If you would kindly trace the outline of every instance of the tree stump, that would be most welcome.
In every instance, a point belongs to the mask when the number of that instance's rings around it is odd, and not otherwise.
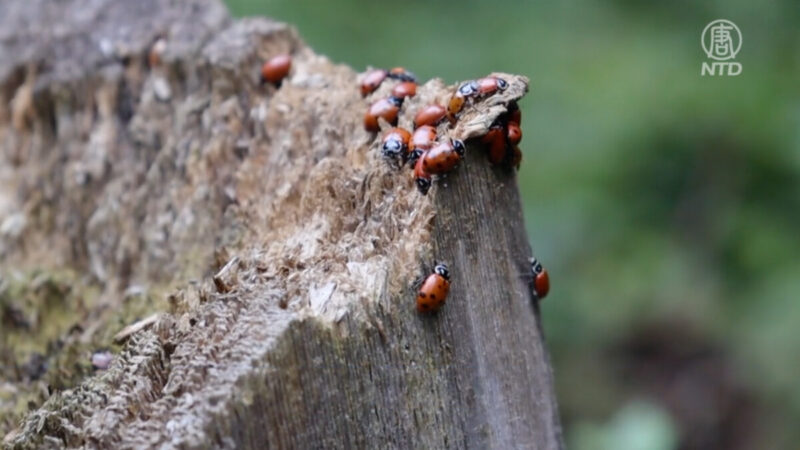
[[[80,331],[67,327],[61,342],[92,342],[120,331],[119,314],[139,291],[158,299],[146,312],[159,314],[116,336],[125,343],[106,370],[54,392],[3,440],[10,447],[377,448],[561,448],[561,435],[551,373],[530,285],[527,242],[514,170],[490,165],[476,137],[528,89],[526,78],[502,73],[510,88],[468,108],[456,126],[438,125],[439,135],[467,140],[467,156],[457,169],[437,182],[426,197],[418,193],[409,169],[396,169],[381,158],[378,136],[363,130],[363,115],[370,102],[389,94],[390,80],[364,100],[359,93],[357,73],[309,50],[290,26],[262,18],[231,20],[222,4],[213,0],[68,1],[16,0],[0,3],[0,140],[3,162],[0,172],[0,266],[2,273],[68,270],[80,279]],[[446,306],[436,315],[418,315],[415,310],[415,282],[429,271],[435,259],[447,262],[453,283]],[[399,125],[410,128],[416,110],[434,101],[445,105],[453,88],[431,79],[403,104]],[[292,73],[279,88],[259,82],[259,66],[266,58],[281,53],[293,54]]]

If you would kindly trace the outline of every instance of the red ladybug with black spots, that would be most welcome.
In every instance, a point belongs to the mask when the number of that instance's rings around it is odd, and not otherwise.
[[[508,82],[501,78],[497,77],[485,77],[480,79],[467,81],[461,85],[451,97],[447,109],[448,115],[452,121],[461,112],[468,100],[475,98],[482,98],[493,94],[498,91],[502,91],[508,88]]]
[[[404,67],[396,67],[388,70],[388,77],[393,79],[405,82],[412,82],[416,83],[417,80],[415,75],[411,72],[407,71]]]
[[[434,270],[424,281],[419,290],[416,301],[417,311],[421,313],[432,313],[437,311],[445,304],[450,287],[450,278],[449,271],[446,265],[440,263],[435,266]]]
[[[482,142],[488,145],[489,160],[496,165],[502,163],[506,155],[507,141],[504,128],[499,123],[491,126],[487,134],[482,137]]]
[[[516,102],[511,102],[508,107],[508,111],[498,117],[481,140],[487,147],[489,159],[491,163],[497,165],[505,163],[510,165],[519,169],[522,158],[522,153],[517,145],[521,142],[523,134],[520,126],[521,114]]]
[[[504,91],[508,86],[508,82],[501,78],[497,77],[485,77],[477,80],[477,95],[482,97],[491,95],[498,91]]]
[[[360,86],[362,96],[366,96],[371,93],[378,89],[378,88],[382,83],[388,75],[387,71],[383,69],[374,69],[367,72],[363,77]]]
[[[414,124],[415,128],[427,125],[435,126],[442,122],[447,116],[447,110],[443,107],[437,104],[431,104],[419,110],[414,119]]]
[[[513,146],[519,144],[522,138],[522,132],[520,127],[518,123],[512,122],[508,122],[506,129],[506,134],[508,142]]]
[[[530,260],[531,270],[533,274],[533,288],[534,286],[533,295],[539,300],[544,299],[548,294],[550,287],[549,277],[548,273],[538,261],[535,257],[531,257]]]
[[[404,99],[400,99],[393,97],[387,97],[379,100],[373,103],[369,108],[364,118],[364,126],[367,131],[376,132],[380,130],[378,119],[379,117],[384,119],[393,126],[396,126],[398,121],[398,115]]]
[[[432,148],[435,143],[437,135],[436,129],[432,126],[428,125],[424,125],[416,129],[412,135],[409,145],[409,151],[408,158],[411,163],[415,164],[418,158],[422,156],[424,152]]]
[[[398,98],[412,97],[416,95],[416,83],[409,81],[405,81],[399,83],[393,87],[391,96]]]
[[[428,150],[421,158],[423,170],[427,173],[433,175],[440,175],[449,172],[454,169],[463,157],[465,153],[464,143],[461,140],[453,139],[448,142],[442,142]]]
[[[432,183],[432,179],[431,175],[424,170],[423,165],[423,157],[419,157],[414,165],[414,173],[415,183],[419,191],[422,195],[426,195],[430,188]]]
[[[396,127],[389,130],[384,136],[382,143],[382,153],[384,157],[397,160],[405,160],[408,150],[409,143],[411,139],[411,133],[403,128]]]
[[[289,74],[292,64],[291,56],[287,54],[283,54],[272,57],[262,65],[261,72],[261,78],[262,82],[269,82],[279,87],[284,78]]]

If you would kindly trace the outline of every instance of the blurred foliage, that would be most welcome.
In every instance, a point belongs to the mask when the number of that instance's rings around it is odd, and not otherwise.
[[[543,307],[543,323],[555,368],[559,399],[569,447],[577,449],[616,448],[788,448],[800,438],[800,388],[795,377],[800,371],[796,348],[800,332],[800,9],[794,0],[645,2],[640,0],[544,2],[488,1],[355,1],[227,0],[236,15],[267,15],[296,25],[309,44],[319,52],[356,68],[406,66],[425,79],[436,76],[450,82],[477,77],[492,71],[516,72],[532,77],[531,94],[522,102],[525,158],[519,176],[531,242],[550,272],[554,287]],[[700,33],[708,22],[720,17],[734,21],[743,32],[740,77],[700,77],[700,65],[707,59],[700,46]]]
[[[642,401],[635,401],[621,409],[608,424],[601,425],[589,424],[580,424],[570,431],[572,441],[576,448],[591,450],[603,450],[607,449],[626,450],[669,450],[675,448],[677,443],[675,428],[671,422],[670,416],[657,406],[651,403]]]

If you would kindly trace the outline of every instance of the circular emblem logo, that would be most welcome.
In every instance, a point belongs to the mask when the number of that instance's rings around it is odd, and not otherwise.
[[[708,57],[715,60],[723,61],[735,58],[741,47],[742,43],[742,36],[740,30],[733,22],[723,19],[718,19],[709,23],[704,29],[701,36],[701,44],[703,49]]]

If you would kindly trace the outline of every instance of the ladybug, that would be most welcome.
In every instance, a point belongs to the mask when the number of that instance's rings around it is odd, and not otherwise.
[[[402,98],[411,97],[415,96],[417,86],[415,82],[409,81],[404,81],[394,86],[392,90],[392,96],[398,98]]]
[[[380,129],[378,119],[380,117],[384,119],[393,126],[397,126],[398,114],[403,102],[403,99],[393,97],[389,97],[378,100],[371,105],[364,117],[364,126],[367,131],[377,132]]]
[[[477,85],[477,95],[482,96],[486,96],[491,95],[498,91],[504,91],[508,87],[508,83],[504,79],[497,77],[486,77],[480,79],[476,81]]]
[[[292,64],[291,56],[287,54],[282,54],[269,59],[261,66],[261,78],[262,82],[269,82],[280,86],[281,81],[288,75]]]
[[[504,160],[506,152],[507,142],[505,134],[502,125],[496,124],[491,126],[487,134],[482,137],[482,142],[488,145],[490,163],[499,164]]]
[[[428,150],[421,158],[423,170],[429,174],[443,174],[452,170],[464,156],[465,152],[464,142],[454,139],[449,142],[442,142]]]
[[[437,264],[434,269],[433,273],[426,278],[419,290],[416,301],[417,311],[421,313],[430,313],[438,311],[445,302],[450,288],[450,278],[447,266],[443,264]]]
[[[533,274],[534,294],[538,300],[545,299],[549,291],[549,277],[548,273],[534,256],[529,259],[531,265],[531,269]]]
[[[384,80],[388,75],[387,71],[383,69],[374,69],[367,72],[362,79],[360,87],[362,96],[366,96],[371,93],[375,91],[381,85]]]
[[[409,146],[409,152],[408,159],[414,163],[422,154],[433,146],[436,140],[436,130],[433,126],[427,125],[423,125],[415,130],[411,138]]]
[[[466,98],[473,96],[477,94],[479,89],[479,85],[478,81],[474,80],[470,80],[462,84],[457,90],[456,94]]]
[[[388,77],[397,80],[407,82],[412,82],[416,83],[416,76],[412,73],[408,71],[401,67],[395,67],[388,71]]]
[[[452,96],[448,104],[448,114],[453,117],[460,113],[464,106],[467,99],[476,95],[478,91],[478,83],[474,80],[463,83]]]
[[[457,93],[453,95],[448,103],[448,107],[447,110],[448,114],[451,118],[455,118],[456,115],[460,113],[463,108],[466,101],[465,97],[461,96]]]
[[[419,191],[422,195],[426,195],[430,188],[432,183],[431,175],[424,170],[423,166],[423,162],[424,156],[417,159],[414,165],[414,172],[415,182]]]
[[[384,157],[396,159],[399,158],[405,158],[408,151],[409,142],[411,138],[411,133],[403,128],[391,128],[384,136],[382,143],[382,153]]]
[[[447,115],[447,110],[443,107],[437,104],[431,104],[419,110],[415,117],[414,122],[415,128],[425,125],[437,126]]]
[[[513,122],[509,122],[507,125],[506,131],[508,142],[512,145],[518,145],[522,138],[522,132],[520,127],[518,123]]]

